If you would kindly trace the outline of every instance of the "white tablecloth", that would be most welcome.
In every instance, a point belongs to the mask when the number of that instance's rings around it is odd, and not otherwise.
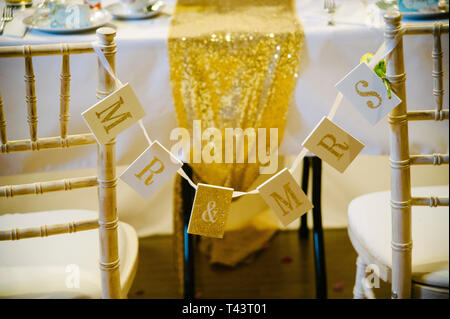
[[[301,72],[295,95],[295,102],[289,111],[288,123],[283,146],[284,154],[296,154],[304,138],[323,115],[327,114],[336,95],[335,83],[357,64],[362,54],[375,51],[383,41],[383,29],[365,23],[368,19],[362,0],[341,1],[336,14],[337,26],[327,27],[321,0],[297,1],[298,12],[306,33],[306,45]],[[111,21],[117,29],[117,71],[122,81],[130,82],[147,111],[144,121],[152,137],[170,147],[169,132],[176,124],[170,86],[167,41],[170,16],[161,16],[155,19],[136,21]],[[360,156],[343,175],[325,165],[323,190],[324,202],[324,227],[346,227],[346,207],[352,198],[367,192],[383,190],[389,187],[388,159]],[[62,153],[53,150],[12,154],[12,160],[0,154],[0,185],[29,182],[95,174],[96,159],[94,146],[71,149]],[[118,185],[118,211],[120,219],[134,226],[140,236],[170,233],[172,229],[172,198],[173,180],[169,181],[152,199],[145,201],[130,188],[119,180]],[[7,117],[9,140],[29,138],[26,120],[26,113],[23,58],[0,59],[0,87]],[[408,94],[408,106],[413,109],[434,107],[431,91],[431,37],[419,36],[409,37],[405,40]],[[34,62],[38,103],[39,126],[38,133],[40,137],[58,135],[59,89],[60,57],[35,57]],[[74,55],[72,59],[72,77],[71,118],[69,129],[71,134],[87,132],[87,128],[81,118],[80,113],[95,102],[96,70],[96,59],[94,55]],[[34,197],[19,197],[0,203],[1,213],[57,209],[68,206],[75,209],[97,209],[96,193],[87,189],[78,191],[74,198],[65,193]],[[367,154],[387,154],[389,148],[387,120],[383,120],[373,128],[348,103],[344,101],[335,120],[367,145],[363,151]],[[448,152],[448,122],[435,125],[413,123],[410,130],[413,151]],[[127,165],[145,149],[147,142],[136,124],[119,136],[117,156],[119,165]],[[96,38],[94,32],[77,35],[54,35],[33,31],[23,39],[0,36],[0,45],[92,41]],[[263,205],[257,196],[249,196],[236,203],[246,206],[244,210],[237,207],[238,214],[230,214],[229,222],[233,224],[256,213]],[[413,184],[424,185],[428,183],[448,184],[448,172],[433,179],[428,168],[413,175]],[[446,95],[444,101],[448,109],[448,36],[443,38]],[[71,169],[69,173],[58,171],[51,173],[45,171]],[[17,173],[25,173],[17,177],[7,176]],[[126,167],[118,167],[118,174]],[[27,174],[35,171],[43,172],[31,175]],[[112,0],[103,0],[104,5]],[[371,181],[362,183],[357,180]],[[298,226],[296,221],[291,227]],[[81,171],[77,168],[89,168]]]
[[[322,8],[322,0],[297,1],[298,13],[306,34],[306,47],[301,63],[302,67],[295,93],[295,102],[289,110],[285,136],[280,152],[287,155],[298,154],[301,143],[322,117],[327,114],[337,93],[334,85],[356,65],[363,54],[376,51],[383,41],[383,27],[367,24],[368,19],[366,3],[360,0],[338,1],[335,27],[326,26],[326,15]],[[146,109],[147,115],[143,120],[152,138],[157,139],[169,148],[173,144],[169,139],[171,129],[177,127],[170,86],[167,38],[171,15],[162,15],[156,19],[125,21],[112,20],[111,24],[117,28],[117,72],[122,82],[129,82]],[[409,109],[434,108],[431,72],[431,36],[407,36],[405,40],[408,104]],[[8,125],[8,139],[29,138],[25,114],[24,58],[0,59],[0,84]],[[37,102],[39,120],[38,137],[58,135],[58,119],[60,57],[37,57],[33,59],[36,78]],[[96,59],[94,55],[72,55],[71,119],[68,130],[71,134],[86,132],[87,128],[79,114],[95,102],[96,70]],[[68,156],[43,156],[34,151],[15,155],[11,161],[0,155],[0,175],[46,170],[50,168],[64,169],[71,168],[95,167],[95,154],[90,154],[83,148],[76,148]],[[387,154],[389,149],[388,128],[386,118],[373,127],[348,103],[344,100],[335,119],[337,123],[366,144],[363,154]],[[448,152],[448,122],[440,125],[412,124],[410,132],[412,152]],[[70,35],[54,35],[33,30],[23,38],[0,36],[0,45],[95,41],[95,32]],[[117,156],[119,166],[129,164],[146,148],[147,144],[139,128],[135,125],[119,136]],[[448,88],[448,36],[443,36],[445,81],[443,87]],[[169,13],[174,4],[174,0],[167,0]],[[443,98],[448,109],[448,89]],[[103,0],[104,6],[116,0]]]

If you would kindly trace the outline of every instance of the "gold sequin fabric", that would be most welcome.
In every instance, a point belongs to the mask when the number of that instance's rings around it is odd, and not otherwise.
[[[189,129],[192,137],[193,120],[201,120],[203,132],[206,128],[212,127],[220,129],[224,137],[224,128],[278,128],[278,138],[281,143],[285,123],[286,111],[296,83],[299,59],[304,37],[302,28],[296,15],[294,2],[290,0],[179,0],[176,5],[170,28],[168,41],[172,92],[179,126]],[[213,163],[205,163],[191,164],[200,182],[233,188],[237,190],[246,190],[259,174],[258,163]],[[267,146],[269,146],[269,134],[267,134]]]
[[[179,127],[188,128],[193,137],[193,120],[202,120],[202,130],[213,127],[221,130],[223,137],[225,128],[278,128],[278,143],[282,139],[286,117],[286,113],[298,76],[299,61],[304,41],[304,33],[296,14],[294,0],[178,0],[171,22],[168,43],[172,93]],[[192,163],[191,157],[191,164],[194,170],[194,181],[215,185],[229,187],[243,191],[247,190],[259,174],[259,163]],[[183,278],[183,216],[180,179],[177,175],[174,192],[174,212],[175,250],[179,277],[181,283]],[[266,135],[268,147],[270,134]],[[246,152],[254,146],[248,145]],[[180,285],[181,293],[184,285]]]
[[[188,233],[195,234],[215,238],[223,238],[223,235],[227,217],[230,210],[231,201],[232,199],[233,189],[213,186],[202,184],[198,184],[188,229]]]

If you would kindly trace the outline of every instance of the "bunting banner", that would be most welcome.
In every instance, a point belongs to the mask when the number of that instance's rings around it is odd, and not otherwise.
[[[104,67],[116,82],[117,90],[81,114],[100,145],[106,143],[132,125],[138,122],[150,146],[127,168],[120,178],[144,198],[148,199],[171,177],[177,173],[196,189],[195,197],[188,229],[188,233],[215,238],[222,238],[232,199],[249,194],[259,194],[273,211],[285,227],[310,210],[313,206],[292,175],[309,151],[313,153],[343,174],[365,145],[332,121],[344,97],[373,125],[377,123],[402,101],[390,89],[390,84],[385,77],[385,67],[383,59],[392,52],[402,35],[401,31],[389,44],[383,43],[371,59],[360,63],[335,85],[339,92],[328,115],[321,120],[302,144],[302,148],[290,168],[284,168],[254,190],[246,192],[235,191],[231,188],[205,184],[195,184],[185,173],[181,167],[182,162],[157,141],[151,140],[141,120],[145,113],[129,84],[123,85],[112,70],[108,62],[97,45],[93,44],[94,49]]]

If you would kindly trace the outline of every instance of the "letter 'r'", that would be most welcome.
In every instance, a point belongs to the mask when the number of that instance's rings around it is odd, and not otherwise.
[[[345,153],[340,153],[336,151],[336,148],[338,148],[345,151],[349,149],[349,145],[346,143],[340,144],[336,143],[336,138],[331,134],[327,134],[321,139],[317,145],[323,147],[335,156],[336,156],[339,161],[344,154]]]
[[[155,156],[151,163],[146,166],[139,174],[135,174],[135,176],[139,179],[149,170],[150,174],[144,182],[145,185],[151,185],[153,182],[152,177],[153,179],[154,174],[158,174],[162,172],[164,169],[164,165],[162,161],[156,157]],[[158,162],[160,167],[155,170],[153,166],[155,166]]]
[[[272,192],[270,195],[276,202],[282,211],[284,216],[288,214],[292,211],[293,208],[290,197],[291,199],[291,196],[295,204],[295,208],[303,204],[302,203],[299,199],[298,199],[288,183],[286,183],[283,187],[285,194],[285,199],[276,192]],[[288,208],[290,210],[285,210],[284,208]]]
[[[123,101],[122,97],[119,97],[119,100],[103,110],[103,111],[95,113],[98,119],[100,119],[103,113],[107,112],[105,116],[101,119],[101,123],[109,122],[115,120],[115,121],[108,125],[103,126],[107,134],[109,134],[109,131],[116,126],[128,118],[132,118],[132,116],[130,112],[123,113],[115,115],[115,114],[123,103]]]

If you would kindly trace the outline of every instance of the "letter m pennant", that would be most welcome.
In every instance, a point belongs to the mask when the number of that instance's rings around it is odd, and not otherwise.
[[[145,116],[145,112],[135,94],[128,83],[118,89],[105,98],[100,101],[81,114],[92,133],[100,144],[106,144],[120,133],[135,123],[140,119]]]
[[[283,225],[286,226],[314,207],[306,195],[297,183],[286,167],[257,188],[261,196],[275,213]]]

